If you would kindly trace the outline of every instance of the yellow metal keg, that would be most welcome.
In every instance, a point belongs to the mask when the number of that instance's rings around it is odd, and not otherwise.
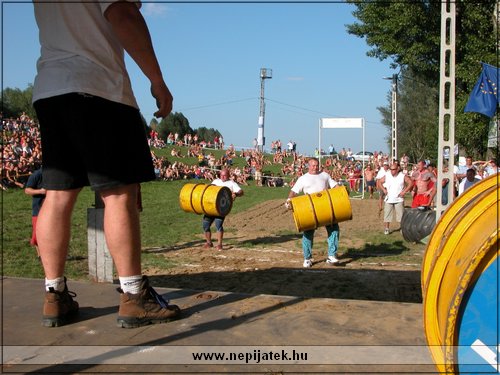
[[[233,201],[231,191],[228,187],[203,184],[195,184],[189,183],[184,185],[180,192],[179,201],[181,208],[186,212],[192,212],[198,214],[204,214],[211,216],[223,217],[229,214],[231,210]]]
[[[312,194],[306,194],[292,198],[291,202],[295,224],[298,231],[302,231],[309,230],[328,225],[352,219],[352,209],[347,191],[343,185],[337,187]]]

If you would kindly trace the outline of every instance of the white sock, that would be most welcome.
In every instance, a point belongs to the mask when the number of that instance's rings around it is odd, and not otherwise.
[[[57,277],[59,278],[49,280],[46,277],[45,282],[45,287],[46,291],[50,291],[51,286],[55,291],[63,292],[65,288],[65,281],[64,277]]]
[[[120,277],[119,276],[120,286],[124,293],[138,294],[140,291],[140,286],[142,279],[142,275],[132,275],[134,276]]]

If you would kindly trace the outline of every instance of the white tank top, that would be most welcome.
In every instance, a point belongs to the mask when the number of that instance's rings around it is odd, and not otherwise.
[[[396,203],[403,202],[404,198],[398,196],[404,188],[405,184],[404,180],[406,176],[400,172],[397,176],[393,177],[392,173],[386,174],[385,179],[385,186],[387,190],[387,194],[385,200],[388,203]]]

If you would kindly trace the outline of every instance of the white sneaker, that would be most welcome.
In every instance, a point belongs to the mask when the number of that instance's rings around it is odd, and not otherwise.
[[[335,264],[339,262],[338,258],[337,258],[334,256],[329,256],[326,261],[327,263],[331,264]]]
[[[388,235],[389,233],[389,229],[385,229],[384,232],[385,235]]]
[[[312,260],[310,259],[305,259],[303,265],[304,268],[308,268],[312,267]]]

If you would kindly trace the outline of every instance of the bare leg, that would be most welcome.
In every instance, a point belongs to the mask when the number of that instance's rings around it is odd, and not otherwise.
[[[78,195],[81,189],[59,191],[48,190],[39,214],[36,229],[38,247],[45,273],[46,279],[55,279],[64,275],[64,269],[69,247],[71,223],[71,214]]]
[[[206,234],[205,235],[206,243],[210,244],[211,242],[212,244],[211,236],[211,232],[209,231],[204,233]]]
[[[105,205],[104,216],[104,229],[107,245],[112,256],[119,276],[125,277],[126,276],[141,275],[141,250],[140,227],[139,212],[137,206],[137,183],[101,191],[101,195]]]
[[[223,235],[224,232],[222,231],[218,231],[217,234],[218,246],[222,247]]]

